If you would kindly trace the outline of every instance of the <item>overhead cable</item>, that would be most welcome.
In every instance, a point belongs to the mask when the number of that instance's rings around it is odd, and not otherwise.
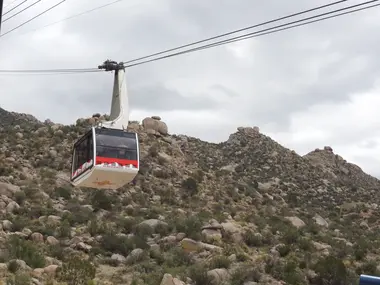
[[[29,0],[25,0],[23,1],[17,5],[6,12],[1,15],[3,16],[7,14],[23,4],[24,3],[28,1]]]
[[[342,1],[338,1],[320,6],[310,9],[295,13],[285,16],[272,20],[257,24],[236,30],[215,36],[184,45],[174,48],[169,49],[149,55],[130,60],[123,63],[129,63],[144,59],[165,53],[176,50],[194,45],[226,36],[244,31],[251,29],[268,24],[286,19],[307,13],[335,5],[345,2],[349,1],[347,0],[340,0]]]
[[[0,70],[0,74],[7,73],[13,74],[22,73],[31,74],[50,73],[73,73],[71,72],[78,73],[85,73],[98,72],[102,72],[104,71],[97,69],[99,68],[76,68],[78,69],[72,68],[74,69],[36,69],[16,70]]]
[[[8,31],[7,32],[0,35],[0,38],[23,26],[24,25],[37,18],[51,10],[56,7],[65,2],[67,0],[62,0],[62,1],[45,10],[39,14],[26,21],[12,29]]]
[[[93,71],[79,71],[63,72],[59,71],[59,72],[54,71],[48,72],[34,72],[24,73],[20,72],[20,73],[11,72],[9,73],[0,71],[0,76],[16,76],[14,75],[20,76],[24,75],[25,76],[31,76],[52,75],[66,75],[79,74],[94,73],[105,72],[100,70],[95,70]]]
[[[303,23],[298,24],[287,27],[282,28],[271,31],[265,32],[261,32],[257,34],[251,35],[246,35],[241,38],[235,39],[231,39],[203,46],[182,52],[176,54],[171,55],[167,56],[170,57],[195,51],[205,49],[222,45],[240,41],[261,36],[279,32],[282,31],[298,27],[313,23],[318,22],[339,16],[359,11],[364,10],[375,7],[380,6],[380,4],[375,4],[370,6],[353,10],[351,11],[340,13],[336,15],[330,16],[315,20],[310,21]]]
[[[77,14],[73,15],[57,21],[38,28],[21,33],[21,35],[36,31],[56,24],[61,22],[75,18],[92,12],[112,5],[125,0],[116,0],[116,1],[103,5],[93,8]]]
[[[13,1],[5,5],[4,4],[4,8],[6,8],[18,1],[19,0],[13,0]]]
[[[180,55],[217,46],[226,44],[247,39],[274,33],[309,24],[348,14],[375,7],[380,5],[380,4],[377,4],[358,9],[353,10],[319,19],[306,22],[301,24],[297,24],[298,23],[309,20],[326,15],[349,9],[368,4],[380,1],[378,0],[369,1],[354,5],[332,11],[309,17],[305,18],[299,20],[265,29],[224,40],[212,43],[198,47],[179,52],[156,58],[132,64],[125,65],[126,69],[127,68],[147,63]],[[126,63],[131,62],[136,60],[124,62]],[[296,25],[288,26],[292,24],[296,24]]]
[[[28,6],[20,11],[7,18],[2,21],[3,22],[5,22],[10,19],[16,16],[26,10],[30,8],[40,2],[42,0],[37,0],[37,1]]]
[[[354,13],[363,10],[369,9],[380,5],[380,4],[376,4],[356,9],[351,8],[353,8],[372,3],[380,1],[378,0],[372,0],[332,11],[309,17],[305,18],[295,21],[275,26],[270,28],[264,29],[254,32],[249,33],[235,37],[215,42],[205,45],[183,51],[152,59],[132,64],[126,65],[124,66],[127,68],[138,65],[171,57],[217,46],[239,41],[255,37],[257,37],[290,29],[301,26],[307,25],[311,23],[318,22],[348,14]],[[34,70],[0,70],[0,74],[10,73],[15,74],[19,73],[34,74],[41,73],[39,74],[48,73],[66,73],[75,72],[79,73],[90,72],[103,72],[95,68],[84,68],[80,69],[56,69]],[[316,19],[315,18],[335,13],[341,11],[347,10],[352,9],[352,10]]]

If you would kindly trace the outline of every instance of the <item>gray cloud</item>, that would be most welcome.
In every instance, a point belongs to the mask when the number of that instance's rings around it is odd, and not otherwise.
[[[374,149],[379,146],[379,143],[373,140],[364,140],[364,141],[360,143],[360,146],[364,148],[373,149]]]
[[[147,85],[143,87],[135,89],[131,87],[130,91],[133,96],[131,96],[131,105],[136,108],[150,110],[150,111],[161,110],[167,111],[170,110],[206,110],[210,109],[217,108],[218,102],[214,101],[207,97],[207,94],[205,94],[200,97],[184,97],[179,91],[171,90],[162,85],[156,85]]]
[[[337,111],[343,104],[350,102],[352,94],[369,92],[380,77],[380,60],[378,56],[380,41],[378,36],[380,7],[369,10],[286,31],[249,40],[236,44],[223,46],[134,67],[127,70],[127,79],[132,113],[141,116],[147,114],[161,115],[171,129],[216,141],[225,140],[230,132],[240,125],[256,125],[273,134],[285,133],[289,144],[294,133],[294,113],[307,112],[309,107],[325,103],[335,104]],[[95,67],[108,58],[119,61],[124,61],[278,17],[323,4],[316,0],[307,1],[295,0],[290,3],[276,0],[195,1],[177,0],[129,0],[32,33],[25,32],[105,3],[105,0],[85,0],[81,1],[69,1],[0,40],[1,69]],[[32,113],[41,119],[49,118],[57,122],[72,123],[79,117],[87,116],[97,112],[108,113],[112,86],[112,73],[41,76],[0,76],[0,107],[16,111]],[[306,145],[310,150],[323,144],[354,145],[379,151],[374,142],[373,124],[367,126],[363,123],[356,135],[348,129],[332,130],[313,145]],[[38,5],[4,24],[1,31],[6,31],[40,12],[54,3],[46,2]],[[186,116],[181,117],[178,113],[197,114],[197,124],[189,124]],[[333,120],[352,120],[345,112],[344,116]],[[217,121],[217,117],[223,118],[222,122]],[[346,5],[360,2],[355,0]]]
[[[217,90],[215,91],[220,91],[223,95],[227,95],[228,97],[232,97],[234,98],[240,96],[235,91],[227,87],[220,84],[216,84],[211,86],[210,85],[210,89]]]

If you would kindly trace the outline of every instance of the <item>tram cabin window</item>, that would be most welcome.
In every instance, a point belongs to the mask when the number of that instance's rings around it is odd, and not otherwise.
[[[75,155],[74,160],[74,169],[77,169],[85,163],[88,162],[93,159],[93,144],[92,133],[90,132],[86,135],[84,139],[83,139],[76,145],[74,155]]]
[[[96,129],[96,155],[102,157],[131,160],[137,160],[137,148],[136,135],[133,133],[129,133],[118,130],[100,129]]]

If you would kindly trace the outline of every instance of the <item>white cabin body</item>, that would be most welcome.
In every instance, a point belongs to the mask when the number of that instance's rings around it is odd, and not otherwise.
[[[103,189],[117,189],[132,181],[139,171],[139,147],[138,134],[117,129],[103,128],[95,128],[93,127],[79,140],[74,145],[72,157],[71,182],[75,187],[85,187]]]

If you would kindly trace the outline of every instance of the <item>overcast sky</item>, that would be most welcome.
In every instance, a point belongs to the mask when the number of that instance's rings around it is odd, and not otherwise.
[[[180,133],[215,142],[223,141],[240,126],[259,126],[262,132],[301,154],[328,145],[349,161],[356,163],[369,173],[380,177],[380,116],[376,113],[380,108],[380,34],[380,6],[375,8],[290,30],[134,67],[127,70],[128,87],[131,103],[131,120],[142,120],[145,116],[159,115],[168,124],[170,133]],[[0,39],[0,69],[36,69],[96,67],[108,58],[118,61],[125,61],[152,53],[262,22],[327,3],[327,0],[265,0],[126,0],[82,16],[43,29],[33,30],[56,21],[113,1],[109,0],[69,0],[42,16]],[[112,73],[98,74],[33,76],[0,76],[0,107],[12,111],[30,113],[42,120],[48,118],[56,122],[70,124],[80,117],[87,117],[97,112],[109,113],[112,87]],[[44,1],[1,25],[3,33],[61,0]],[[324,11],[363,2],[352,0]],[[4,8],[5,12],[16,4]],[[4,0],[6,5],[13,0]]]

